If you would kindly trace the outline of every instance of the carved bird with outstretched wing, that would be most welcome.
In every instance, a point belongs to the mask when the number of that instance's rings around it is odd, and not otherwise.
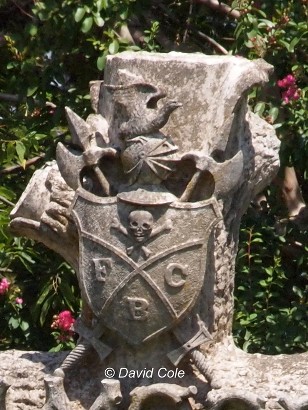
[[[105,85],[106,89],[113,94],[114,106],[114,110],[113,125],[118,128],[119,136],[124,139],[158,132],[167,122],[171,114],[174,110],[183,105],[173,100],[165,100],[158,106],[157,102],[167,96],[156,87],[145,82],[137,82],[129,85]]]

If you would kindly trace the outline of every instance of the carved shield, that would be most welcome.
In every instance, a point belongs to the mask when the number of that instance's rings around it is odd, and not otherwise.
[[[137,204],[126,202],[117,197],[100,198],[81,189],[77,191],[73,209],[73,213],[79,229],[80,251],[80,260],[79,279],[83,297],[96,315],[105,326],[116,331],[129,343],[137,345],[174,326],[193,306],[202,288],[206,271],[206,258],[212,229],[221,217],[216,200],[212,198],[204,201],[193,203],[174,202],[170,204]]]

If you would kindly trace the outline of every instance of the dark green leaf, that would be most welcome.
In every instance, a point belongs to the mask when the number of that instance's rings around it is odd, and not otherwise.
[[[28,87],[27,92],[27,97],[30,97],[34,95],[38,89],[38,86],[37,85],[33,85],[33,86]]]
[[[100,27],[103,27],[105,23],[104,19],[102,17],[98,16],[94,16],[94,20],[96,25]]]
[[[103,56],[98,57],[97,62],[97,66],[98,70],[102,71],[104,69],[106,60],[106,56],[105,55],[101,55]]]
[[[86,11],[84,7],[79,7],[76,11],[74,17],[74,18],[76,22],[80,22],[83,18],[85,15]]]
[[[21,321],[20,326],[20,327],[24,332],[29,329],[29,323],[25,321]]]
[[[8,323],[9,323],[9,324],[13,329],[17,329],[20,325],[20,320],[14,317],[11,317]]]
[[[16,152],[18,156],[19,162],[22,163],[24,162],[24,157],[26,150],[25,146],[24,145],[21,141],[16,141]]]
[[[90,31],[92,27],[93,23],[93,17],[88,17],[83,20],[81,29],[83,33],[86,33]]]
[[[290,45],[289,43],[289,47],[288,51],[293,53],[294,51],[295,46],[299,43],[300,39],[296,37],[291,41]]]
[[[109,53],[112,54],[116,54],[118,52],[119,48],[119,44],[117,40],[115,38],[112,43],[109,46]]]

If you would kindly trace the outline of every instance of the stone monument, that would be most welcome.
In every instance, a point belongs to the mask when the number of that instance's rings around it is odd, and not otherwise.
[[[68,354],[53,354],[34,352],[9,352],[1,354],[3,363],[14,358],[19,370],[2,364],[0,399],[7,409],[127,409],[212,409],[277,409],[308,410],[307,354],[270,357],[246,354],[234,346],[232,335],[234,268],[240,220],[251,199],[271,181],[278,169],[278,142],[273,127],[248,110],[247,94],[252,85],[265,83],[272,68],[262,60],[252,62],[240,57],[173,53],[166,54],[132,53],[126,52],[108,58],[104,81],[90,83],[93,113],[85,121],[67,107],[66,111],[72,145],[57,144],[57,160],[36,172],[12,213],[11,228],[14,232],[40,241],[63,256],[76,270],[82,295],[83,309],[73,328],[80,335],[76,348]],[[34,383],[18,383],[18,371]]]

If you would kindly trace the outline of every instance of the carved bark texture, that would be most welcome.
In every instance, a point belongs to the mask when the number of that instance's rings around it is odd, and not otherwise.
[[[121,133],[135,135],[153,125],[146,111],[163,110],[162,101],[148,103],[143,112],[135,109],[133,97],[127,94],[127,101],[116,102],[114,94],[124,85],[138,81],[153,85],[153,90],[161,90],[170,98],[183,106],[172,113],[168,122],[159,121],[164,135],[170,135],[183,158],[194,158],[196,166],[195,178],[191,183],[190,196],[203,178],[208,178],[202,193],[209,196],[216,195],[222,218],[215,228],[209,240],[206,273],[200,296],[191,314],[167,333],[134,348],[107,330],[102,339],[115,350],[100,364],[94,349],[90,348],[89,357],[65,373],[65,386],[71,409],[105,408],[107,394],[100,396],[100,385],[106,367],[136,369],[164,367],[174,369],[167,357],[193,336],[197,330],[194,318],[199,317],[209,330],[211,339],[202,345],[200,351],[194,348],[178,366],[186,372],[184,379],[164,380],[170,398],[174,387],[170,383],[177,383],[179,391],[196,385],[198,392],[182,404],[170,404],[169,408],[185,408],[218,410],[267,409],[304,410],[307,405],[307,355],[273,356],[249,355],[234,347],[231,335],[233,311],[234,265],[237,249],[240,219],[253,197],[271,181],[278,169],[278,140],[272,127],[248,110],[246,96],[250,86],[267,81],[270,66],[261,60],[254,62],[235,57],[220,57],[171,53],[166,55],[142,53],[125,53],[108,59],[105,77],[106,88],[99,83],[91,84],[92,102],[95,113],[83,127],[94,132],[102,147],[107,145],[122,146]],[[63,180],[56,164],[50,164],[36,173],[12,214],[11,226],[15,233],[39,240],[63,256],[76,270],[78,265],[78,239],[74,223],[68,211],[75,193]],[[8,352],[1,354],[0,374],[10,386],[7,396],[7,408],[27,410],[40,408],[44,399],[43,373],[59,366],[64,354]],[[128,409],[130,405],[129,392],[135,398],[130,408],[144,408],[140,405],[153,390],[158,397],[157,385],[163,380],[154,375],[148,383],[155,383],[147,390],[133,390],[142,384],[142,379],[121,380],[122,401],[117,408]],[[96,148],[81,159],[95,164],[100,155],[113,155],[112,149]],[[28,381],[36,373],[36,382],[20,384],[17,380],[20,365]],[[119,222],[113,229],[120,229],[124,237],[128,233]],[[206,160],[210,176],[201,170]],[[66,180],[75,186],[78,181],[73,176]],[[129,112],[130,120],[118,121]],[[12,358],[19,368],[7,364]],[[142,249],[145,255],[148,250],[145,245]],[[171,109],[173,102],[165,104]],[[149,408],[163,409],[157,405]],[[73,113],[68,116],[74,122]]]

